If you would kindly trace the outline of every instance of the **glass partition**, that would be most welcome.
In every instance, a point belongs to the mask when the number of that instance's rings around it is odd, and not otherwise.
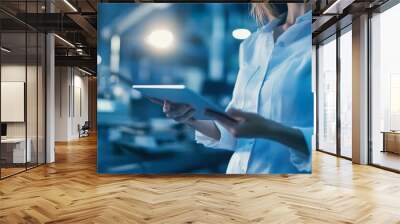
[[[2,167],[1,173],[3,177],[9,176],[22,171],[26,170],[26,162],[30,162],[31,154],[30,147],[30,142],[27,142],[26,109],[26,92],[27,88],[26,84],[27,72],[26,60],[27,61],[26,32],[11,32],[7,33],[3,32],[1,36],[2,55],[1,60],[1,112],[2,136],[1,145]]]
[[[44,67],[46,55],[45,48],[45,35],[34,28],[16,19],[11,15],[0,12],[0,41],[1,53],[0,62],[1,100],[0,110],[1,130],[0,159],[0,178],[4,178],[37,166],[45,162],[45,71]],[[0,2],[0,6],[12,6],[21,17],[25,12],[32,13],[38,13],[43,11],[43,7],[38,7],[43,5],[44,1],[32,1],[27,3],[27,1],[20,1],[16,5],[15,2]]]

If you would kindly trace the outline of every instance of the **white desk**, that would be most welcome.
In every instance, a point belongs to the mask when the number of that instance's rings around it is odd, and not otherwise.
[[[31,145],[32,143],[30,138],[27,138],[27,142],[26,153],[25,155],[25,138],[6,138],[1,140],[2,147],[14,147],[12,148],[13,154],[13,158],[12,162],[15,163],[20,163],[31,162]],[[24,160],[27,159],[26,161]]]

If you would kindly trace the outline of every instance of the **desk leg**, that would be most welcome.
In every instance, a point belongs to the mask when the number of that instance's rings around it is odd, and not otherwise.
[[[387,134],[383,133],[383,148],[381,152],[386,152],[386,135]]]

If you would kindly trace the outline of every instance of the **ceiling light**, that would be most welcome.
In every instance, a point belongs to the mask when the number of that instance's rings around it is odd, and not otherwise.
[[[346,8],[354,2],[356,0],[337,0],[327,8],[322,14],[326,15],[329,14],[342,14],[344,9]]]
[[[237,29],[233,30],[232,35],[235,39],[243,40],[247,38],[251,35],[251,33],[248,29],[244,29],[240,28],[241,29]]]
[[[60,36],[56,34],[53,35],[63,42],[73,48],[75,48],[75,45],[74,45],[70,42]]]
[[[64,3],[68,5],[74,12],[78,12],[78,11],[68,0],[64,0]]]
[[[184,89],[185,87],[185,85],[133,85],[132,88],[139,88],[154,89],[154,88],[161,89]]]
[[[146,39],[146,43],[155,48],[160,49],[166,49],[172,46],[172,45],[174,41],[174,36],[172,32],[168,30],[164,29],[159,29],[161,30],[155,30],[150,33],[147,37]]]
[[[1,47],[1,49],[0,47],[1,51],[3,51],[7,53],[10,53],[12,51],[4,47]]]
[[[78,71],[79,70],[85,74],[89,75],[90,76],[93,74],[85,70],[78,67]]]

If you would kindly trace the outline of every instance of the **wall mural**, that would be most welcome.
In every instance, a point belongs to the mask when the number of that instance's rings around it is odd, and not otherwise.
[[[221,173],[232,174],[282,174],[311,173],[311,139],[313,132],[313,105],[311,57],[312,53],[311,38],[312,15],[309,4],[295,4],[297,15],[287,8],[287,4],[261,3],[204,3],[200,4],[176,3],[100,3],[98,18],[98,117],[98,173],[117,174],[125,173],[148,174],[167,174],[190,173],[213,174]]]

